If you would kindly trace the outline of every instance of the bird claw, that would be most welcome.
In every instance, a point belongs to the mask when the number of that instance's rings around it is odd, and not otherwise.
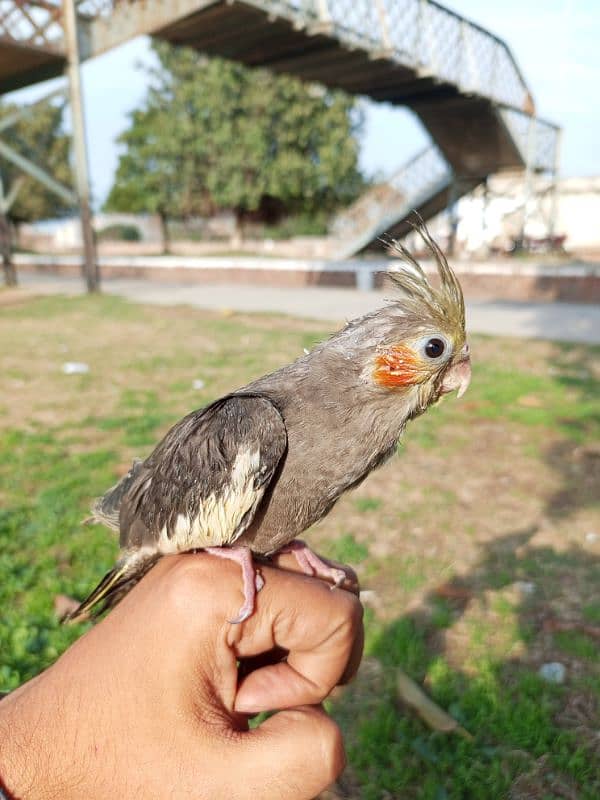
[[[255,589],[257,593],[261,591],[265,584],[264,579],[259,571],[255,568]]]
[[[231,624],[240,624],[249,618],[255,610],[256,595],[264,586],[264,579],[254,565],[251,550],[247,547],[212,547],[204,548],[204,552],[237,562],[242,570],[244,602],[235,618],[227,620]],[[279,552],[288,552],[293,553],[302,571],[306,574],[320,578],[332,583],[331,589],[342,587],[349,578],[348,574],[341,568],[332,566],[324,561],[317,555],[303,542],[299,540],[295,540]]]
[[[305,574],[317,577],[332,582],[331,590],[342,587],[348,578],[347,573],[342,569],[338,567],[334,567],[324,561],[301,540],[295,540],[278,552],[285,553],[289,552],[294,555],[299,566]]]
[[[231,624],[240,624],[250,617],[254,611],[256,594],[264,587],[264,579],[254,566],[250,549],[246,547],[207,547],[204,552],[223,558],[234,561],[240,565],[242,571],[243,583],[244,602],[235,618],[227,621]]]
[[[250,605],[249,606],[246,602],[240,609],[237,616],[233,619],[228,619],[227,622],[233,625],[237,625],[240,624],[249,618],[252,614],[254,610],[254,604]]]
[[[331,590],[342,587],[347,578],[347,574],[344,570],[336,568],[330,568],[331,572],[327,573],[332,577],[334,581],[332,587],[331,585]]]

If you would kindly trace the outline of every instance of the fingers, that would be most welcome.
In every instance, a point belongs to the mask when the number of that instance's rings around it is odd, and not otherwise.
[[[356,597],[347,592],[330,589],[329,585],[321,581],[271,568],[264,568],[265,585],[258,597],[256,612],[242,627],[231,631],[232,644],[239,659],[250,658],[279,647],[288,652],[287,660],[259,668],[247,675],[240,683],[235,704],[235,711],[245,713],[287,708],[321,702],[341,680],[352,677],[359,665],[363,644],[362,609]]]
[[[266,800],[293,800],[308,800],[315,797],[336,779],[344,768],[345,758],[341,734],[337,725],[318,707],[303,707],[277,713],[257,728],[241,735],[235,758],[236,773],[244,776],[244,796]]]
[[[150,613],[155,623],[148,635],[160,627],[169,646],[162,651],[165,667],[178,672],[177,685],[181,686],[203,674],[208,693],[217,693],[224,707],[245,714],[320,703],[338,683],[348,681],[355,673],[361,658],[363,643],[362,608],[357,598],[349,592],[331,588],[326,582],[275,567],[260,566],[266,584],[257,596],[255,612],[240,626],[226,622],[239,607],[242,580],[239,565],[200,554],[164,558],[123,602],[122,611],[135,600],[140,608],[129,616],[137,619]],[[239,680],[235,660],[253,659],[276,650],[287,652],[285,660],[269,661]],[[211,646],[211,658],[205,657],[208,642]],[[197,665],[194,673],[189,670],[190,661]],[[139,638],[145,629],[144,625],[135,635]],[[112,618],[117,622],[118,608]]]

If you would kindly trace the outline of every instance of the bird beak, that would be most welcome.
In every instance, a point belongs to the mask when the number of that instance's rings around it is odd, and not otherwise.
[[[469,351],[469,345],[465,344],[458,358],[447,371],[442,382],[441,394],[445,394],[457,390],[457,398],[461,398],[466,392],[471,380],[471,367]]]

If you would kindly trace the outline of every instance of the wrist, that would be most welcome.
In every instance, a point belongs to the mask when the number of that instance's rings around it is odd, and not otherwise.
[[[0,800],[29,800],[35,788],[32,784],[31,778],[34,767],[32,762],[38,759],[37,747],[26,743],[31,740],[31,733],[28,729],[28,713],[23,713],[30,687],[26,684],[2,700],[0,708]]]
[[[60,725],[55,713],[52,719],[48,718],[50,709],[54,709],[56,704],[44,693],[42,676],[38,676],[4,698],[0,704],[0,788],[8,800],[55,800],[63,796],[61,786],[55,779],[60,773],[59,743],[63,740]],[[0,792],[0,800],[4,799]]]
[[[1,772],[0,775],[0,800],[15,800],[13,795],[9,791],[3,780]],[[0,758],[1,756],[1,744],[4,739],[4,732],[0,725]],[[8,692],[0,692],[0,700],[1,700],[8,695]]]

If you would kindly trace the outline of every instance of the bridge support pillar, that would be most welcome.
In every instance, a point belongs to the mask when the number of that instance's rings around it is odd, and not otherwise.
[[[559,128],[556,135],[556,139],[554,151],[554,160],[552,174],[551,203],[548,225],[549,231],[549,235],[553,241],[556,234],[556,227],[558,212],[559,190],[559,175],[560,153],[560,148],[562,136],[562,132]]]
[[[81,218],[83,249],[83,275],[89,292],[99,291],[100,285],[100,278],[91,213],[85,126],[80,75],[80,61],[76,14],[74,0],[63,0],[63,22],[67,55],[67,75],[69,83],[75,162],[75,178]]]
[[[456,240],[459,220],[458,211],[458,201],[461,196],[460,183],[460,178],[454,173],[449,194],[448,210],[447,208],[449,229],[447,246],[446,248],[447,254],[451,257],[455,256]]]

